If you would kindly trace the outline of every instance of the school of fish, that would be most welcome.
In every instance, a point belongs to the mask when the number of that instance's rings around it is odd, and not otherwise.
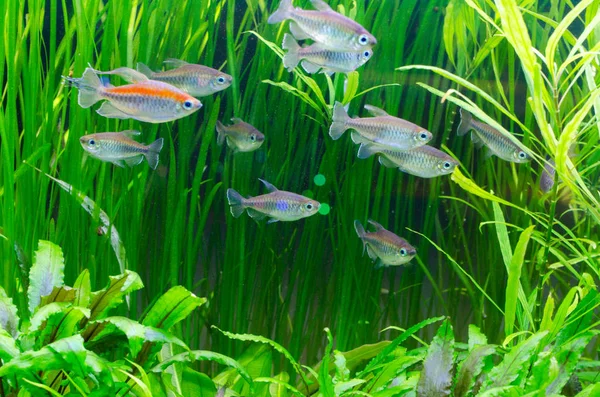
[[[80,78],[63,76],[65,83],[78,89],[78,104],[83,108],[89,108],[98,102],[103,102],[96,112],[106,118],[131,119],[149,123],[163,123],[177,120],[193,114],[204,106],[198,98],[216,94],[228,88],[233,83],[233,77],[217,69],[176,59],[170,58],[164,61],[167,70],[155,71],[139,61],[136,68],[120,67],[106,72],[87,67]],[[314,11],[294,7],[291,0],[282,0],[276,10],[268,19],[269,25],[289,21],[290,32],[283,35],[282,47],[286,52],[283,59],[283,67],[291,73],[300,65],[306,73],[349,73],[362,66],[372,58],[377,39],[357,22],[337,12],[322,0],[311,0]],[[384,110],[371,105],[363,106],[371,117],[350,117],[347,110],[349,106],[336,101],[333,108],[329,136],[338,141],[349,129],[352,142],[359,145],[357,157],[362,160],[376,155],[380,164],[420,178],[433,178],[453,173],[459,162],[448,154],[429,145],[434,136],[430,131],[411,122],[389,114]],[[245,212],[256,221],[268,218],[267,222],[294,221],[319,213],[322,204],[308,197],[279,189],[265,180],[259,179],[267,190],[267,194],[245,197],[232,188],[227,189],[226,195],[232,215],[237,219]],[[152,170],[157,168],[165,139],[159,138],[147,145],[134,140],[142,133],[133,129],[119,132],[100,132],[83,135],[79,140],[84,151],[92,157],[121,167],[137,165],[145,159]],[[487,150],[486,158],[494,155],[504,160],[516,163],[525,163],[533,158],[531,151],[516,139],[483,122],[474,119],[470,113],[461,108],[457,136],[463,136],[470,131],[473,144],[478,148],[485,146]],[[416,256],[417,251],[411,244],[373,220],[367,221],[376,231],[368,232],[358,219],[353,226],[369,257],[376,262],[376,268],[405,265]],[[253,126],[238,117],[232,117],[230,126],[216,120],[217,144],[222,145],[226,142],[232,153],[257,151],[265,141],[265,135]],[[547,162],[540,180],[541,189],[546,192],[552,189],[554,181],[554,163]],[[114,86],[102,75],[118,76],[128,84]],[[300,45],[298,41],[311,40],[309,45]]]

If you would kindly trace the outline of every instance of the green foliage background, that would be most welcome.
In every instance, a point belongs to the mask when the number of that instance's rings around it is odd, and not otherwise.
[[[548,296],[557,306],[575,284],[594,288],[598,281],[598,132],[595,116],[598,74],[586,73],[576,80],[578,71],[599,66],[583,56],[567,66],[568,82],[575,82],[549,120],[556,143],[539,124],[540,105],[527,97],[558,104],[563,95],[551,90],[532,94],[515,37],[500,37],[495,27],[505,28],[498,7],[517,5],[535,47],[544,51],[555,30],[575,5],[568,1],[482,1],[440,0],[332,1],[332,5],[349,12],[379,39],[372,59],[350,79],[359,84],[349,114],[363,116],[362,105],[371,103],[434,132],[434,145],[448,149],[464,166],[453,178],[422,180],[380,166],[375,159],[360,161],[348,136],[334,143],[327,134],[330,105],[343,98],[343,75],[329,81],[322,74],[309,79],[284,71],[277,52],[267,44],[280,43],[287,26],[265,24],[277,1],[158,1],[6,0],[0,24],[0,78],[3,86],[0,125],[2,160],[0,199],[1,284],[19,308],[27,306],[24,282],[39,238],[61,245],[66,261],[65,282],[71,285],[82,269],[89,269],[94,290],[102,287],[109,275],[122,273],[123,266],[138,273],[147,288],[131,297],[132,316],[174,285],[181,285],[210,302],[179,326],[177,334],[193,349],[210,349],[236,358],[245,346],[209,328],[212,324],[231,332],[264,335],[287,347],[292,355],[315,363],[324,346],[322,329],[329,326],[341,351],[380,340],[380,330],[391,324],[405,328],[431,316],[450,316],[458,339],[466,340],[467,324],[476,323],[494,344],[514,332],[539,330]],[[143,62],[155,69],[168,57],[220,67],[235,77],[233,85],[223,93],[201,99],[205,107],[189,118],[159,125],[105,119],[77,105],[76,92],[61,85],[61,75],[80,76],[89,63],[101,71]],[[439,98],[449,89],[460,89],[493,120],[514,133],[538,154],[536,161],[522,166],[486,159],[464,138],[456,138],[457,106]],[[247,217],[232,219],[224,195],[229,186],[247,195],[260,194],[259,176],[285,191],[312,191],[316,199],[331,204],[332,213],[293,223],[257,224]],[[77,139],[84,133],[141,129],[143,143],[162,136],[166,141],[157,171],[142,166],[124,170],[85,157]],[[373,218],[418,246],[419,257],[411,267],[374,271],[351,225],[354,219]],[[215,122],[235,116],[250,122],[266,135],[267,142],[257,153],[234,155],[216,144]],[[590,1],[556,43],[556,59],[566,60],[577,37],[591,27],[582,44],[590,51],[598,51],[598,1]],[[543,197],[537,185],[545,154],[557,159],[558,174],[571,189],[571,207],[560,188]],[[43,173],[67,183],[97,203],[90,217],[77,198]],[[587,100],[591,105],[570,139],[559,140],[569,121]],[[121,237],[120,257],[111,246],[111,230],[102,229],[101,208]],[[503,106],[508,114],[476,95],[454,76],[463,77]],[[577,178],[570,169],[566,156],[570,141],[577,141]],[[395,70],[408,64],[439,67],[438,74],[424,68]],[[328,182],[319,188],[311,180],[320,172]],[[540,68],[555,87],[551,72],[545,64]],[[590,348],[590,357],[598,358],[597,340]],[[293,94],[293,87],[307,94],[303,98]],[[295,5],[309,8],[307,0]],[[513,323],[506,327],[507,312]]]

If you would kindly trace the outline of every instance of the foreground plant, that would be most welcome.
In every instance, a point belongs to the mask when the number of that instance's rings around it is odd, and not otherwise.
[[[160,395],[163,390],[174,395],[190,395],[185,391],[188,382],[184,380],[183,369],[172,366],[169,371],[162,372],[162,365],[195,360],[208,359],[243,370],[233,359],[214,353],[189,350],[186,344],[168,331],[207,301],[182,287],[175,286],[158,298],[139,322],[122,316],[110,316],[111,311],[121,305],[126,295],[143,287],[140,277],[135,272],[127,271],[111,278],[107,288],[92,292],[89,272],[84,269],[72,287],[64,285],[64,260],[61,248],[48,241],[40,241],[29,275],[28,307],[19,314],[11,298],[0,288],[0,394],[25,396],[34,395],[142,395],[147,396]],[[216,388],[211,382],[204,387],[215,394]],[[202,375],[186,368],[187,378],[191,372],[197,378]],[[173,348],[185,352],[172,357]],[[194,388],[200,387],[193,381]]]

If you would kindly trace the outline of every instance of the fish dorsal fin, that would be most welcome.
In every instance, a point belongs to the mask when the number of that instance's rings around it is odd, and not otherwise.
[[[101,75],[107,74],[112,75],[117,75],[127,81],[131,83],[138,83],[150,80],[146,75],[134,69],[126,67],[122,67],[109,71],[104,72],[102,71],[95,71],[96,74]]]
[[[368,222],[370,224],[374,226],[376,230],[377,231],[386,230],[382,225],[375,221],[369,219]]]
[[[259,179],[264,185],[269,192],[275,192],[279,190],[273,185],[265,180],[259,178]]]
[[[137,136],[141,135],[141,132],[136,130],[124,130],[126,131],[121,131],[121,135],[122,134],[127,137],[132,139]]]
[[[365,105],[364,108],[366,110],[372,115],[375,116],[390,116],[387,112],[380,108],[370,105]]]
[[[311,5],[312,3],[313,7],[320,11],[333,11],[333,10],[328,4],[321,0],[311,0]]]
[[[236,117],[232,117],[231,120],[234,123],[238,123],[245,122],[241,119]]]
[[[162,62],[168,66],[168,67],[175,68],[181,67],[189,64],[189,63],[182,60],[177,59],[173,58],[169,58]]]

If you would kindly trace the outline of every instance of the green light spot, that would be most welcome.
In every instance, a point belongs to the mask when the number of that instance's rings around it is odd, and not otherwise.
[[[320,207],[318,212],[322,215],[326,215],[329,214],[330,210],[331,209],[329,205],[325,203],[321,203]]]
[[[306,190],[302,192],[302,196],[304,196],[308,198],[313,199],[314,197],[314,193],[310,190]]]
[[[314,178],[314,183],[318,186],[323,186],[326,182],[326,178],[325,176],[321,174],[317,174]]]

